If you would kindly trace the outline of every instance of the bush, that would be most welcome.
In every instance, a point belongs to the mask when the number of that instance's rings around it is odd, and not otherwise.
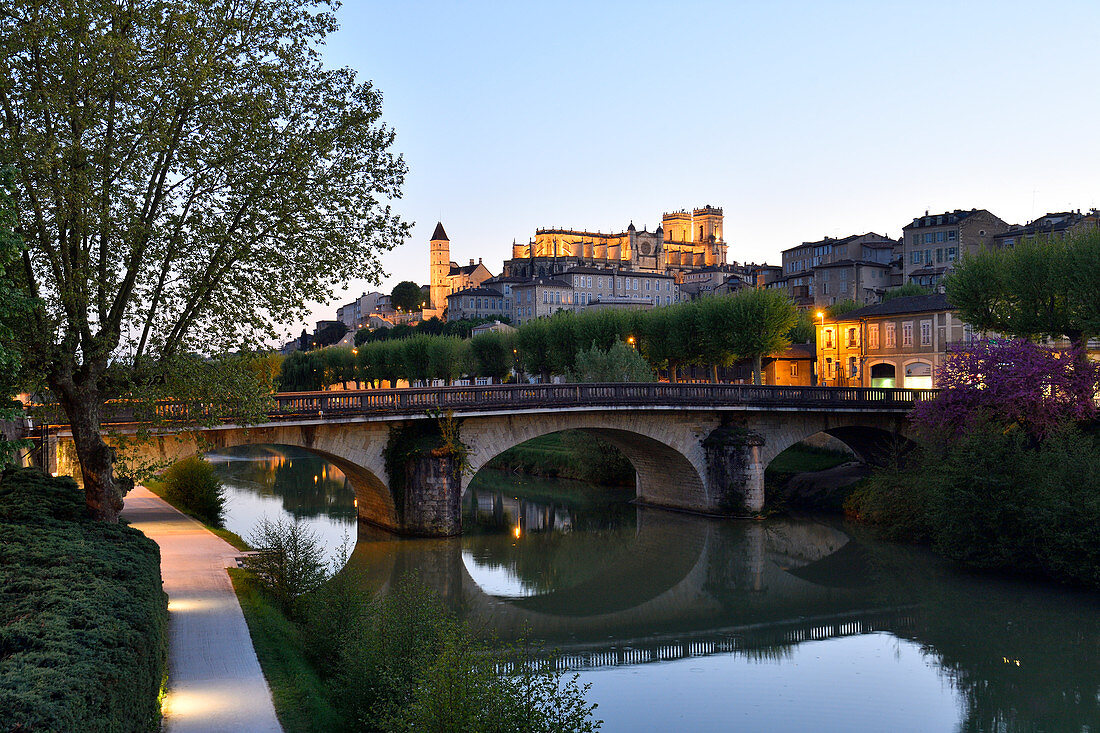
[[[855,518],[881,526],[890,538],[930,542],[936,552],[969,567],[1048,577],[1059,581],[1100,588],[1100,543],[1096,538],[1096,527],[1100,525],[1100,444],[1073,425],[1064,425],[1040,441],[1018,426],[1009,429],[987,422],[958,437],[941,442],[939,450],[924,450],[902,471],[879,471],[851,495],[844,509]]]
[[[562,731],[593,731],[600,725],[591,718],[595,705],[586,704],[584,695],[588,688],[579,686],[575,678],[565,682],[550,664],[514,654],[505,666],[486,644],[474,638],[466,627],[450,617],[440,601],[416,580],[407,580],[364,607],[365,613],[349,626],[332,679],[332,692],[349,729],[373,731]]]
[[[574,382],[651,382],[656,381],[654,373],[643,356],[625,342],[617,341],[608,350],[601,350],[594,341],[590,349],[577,353],[574,368],[567,372],[568,380]]]
[[[0,731],[145,731],[155,729],[159,715],[158,697],[167,662],[167,598],[161,588],[158,545],[128,526],[92,521],[87,515],[84,498],[71,479],[53,479],[29,468],[5,474],[0,481]]]
[[[174,504],[182,507],[208,525],[218,528],[223,527],[225,499],[221,482],[217,477],[211,464],[200,457],[192,456],[174,464],[165,471],[162,477],[166,498]]]
[[[324,560],[324,548],[313,531],[306,525],[297,520],[287,521],[280,518],[274,522],[264,516],[248,538],[248,542],[256,551],[245,558],[244,567],[253,573],[261,585],[283,612],[292,617],[297,616],[297,601],[303,595],[319,587],[327,576]]]
[[[930,484],[929,514],[934,548],[941,554],[970,566],[1039,574],[1065,582],[1100,587],[1100,543],[1095,532],[1100,523],[1100,445],[1073,426],[1065,426],[1038,443],[1028,438],[1022,430],[1006,431],[990,426],[969,434],[952,445]]]

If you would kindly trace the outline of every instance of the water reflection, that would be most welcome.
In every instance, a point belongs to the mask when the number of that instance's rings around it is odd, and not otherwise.
[[[354,543],[356,534],[355,494],[341,471],[321,458],[303,449],[287,446],[258,445],[237,447],[223,452],[207,454],[224,486],[226,498],[225,523],[227,528],[246,538],[264,515],[273,520],[282,517],[297,519],[316,532],[331,558],[335,556],[347,536]]]
[[[529,635],[560,650],[562,663],[581,672],[608,730],[863,730],[1100,731],[1100,599],[1094,594],[958,572],[920,549],[875,542],[850,525],[806,519],[730,522],[639,508],[627,503],[629,493],[561,481],[535,480],[481,471],[463,499],[465,536],[448,540],[399,540],[363,525],[351,561],[371,589],[381,592],[414,573],[481,631],[508,641]],[[289,479],[270,495],[300,490],[287,506],[316,501],[310,470],[295,457]],[[270,456],[258,456],[271,473]]]

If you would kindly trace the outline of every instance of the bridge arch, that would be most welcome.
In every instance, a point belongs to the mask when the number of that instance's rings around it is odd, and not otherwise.
[[[475,474],[495,457],[531,439],[566,430],[574,430],[601,438],[619,450],[634,467],[636,496],[644,503],[675,508],[696,508],[711,505],[705,479],[705,463],[695,433],[670,424],[678,421],[671,412],[668,421],[646,420],[625,412],[596,413],[563,411],[555,414],[514,415],[470,424],[462,428],[462,440],[470,448],[469,465]]]
[[[205,431],[200,437],[190,431],[158,436],[140,445],[140,461],[174,462],[190,456],[217,450],[228,450],[239,446],[260,445],[290,446],[302,449],[327,461],[344,473],[354,491],[359,519],[389,529],[399,529],[400,523],[393,495],[386,482],[379,449],[372,440],[349,440],[347,433],[327,426],[288,426],[277,425],[248,428],[235,428]]]

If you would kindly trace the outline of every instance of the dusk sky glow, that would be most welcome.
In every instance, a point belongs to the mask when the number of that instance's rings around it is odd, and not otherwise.
[[[314,311],[315,319],[333,317],[336,306],[369,289],[389,290],[398,280],[428,281],[428,237],[439,218],[451,238],[451,257],[461,263],[480,256],[496,275],[514,240],[527,241],[537,227],[556,226],[619,232],[630,223],[653,230],[664,211],[711,204],[723,207],[730,260],[779,263],[779,251],[806,240],[873,231],[897,238],[902,226],[926,210],[986,208],[1013,224],[1053,211],[1100,206],[1100,96],[1096,89],[1100,2],[882,2],[655,3],[635,2],[477,3],[365,2],[350,0],[338,11],[342,28],[324,50],[328,64],[351,66],[384,93],[384,120],[397,130],[397,147],[410,166],[403,197],[394,207],[415,226],[410,241],[382,259],[389,275],[380,288],[360,280]]]

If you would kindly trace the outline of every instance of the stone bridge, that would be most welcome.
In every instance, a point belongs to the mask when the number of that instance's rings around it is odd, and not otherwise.
[[[288,393],[275,395],[268,423],[247,426],[225,423],[199,429],[171,428],[180,407],[169,403],[158,408],[168,423],[131,449],[130,461],[171,461],[204,451],[250,444],[276,444],[302,447],[330,461],[344,472],[355,490],[360,518],[391,530],[414,535],[453,535],[461,532],[460,502],[464,481],[497,455],[532,438],[564,430],[577,430],[597,436],[618,448],[635,467],[637,497],[640,503],[703,513],[742,516],[759,512],[764,504],[763,473],[769,462],[789,446],[822,431],[842,441],[863,459],[874,464],[902,444],[908,431],[907,415],[916,401],[933,396],[933,391],[900,389],[756,386],[708,384],[561,384]],[[458,420],[460,440],[468,452],[464,473],[457,470],[451,457],[426,455],[408,465],[397,483],[387,474],[386,448],[396,427],[437,419],[444,411]],[[51,428],[47,470],[80,475],[72,459],[70,435],[64,425]],[[115,440],[138,431],[138,426],[121,418],[110,428]]]

